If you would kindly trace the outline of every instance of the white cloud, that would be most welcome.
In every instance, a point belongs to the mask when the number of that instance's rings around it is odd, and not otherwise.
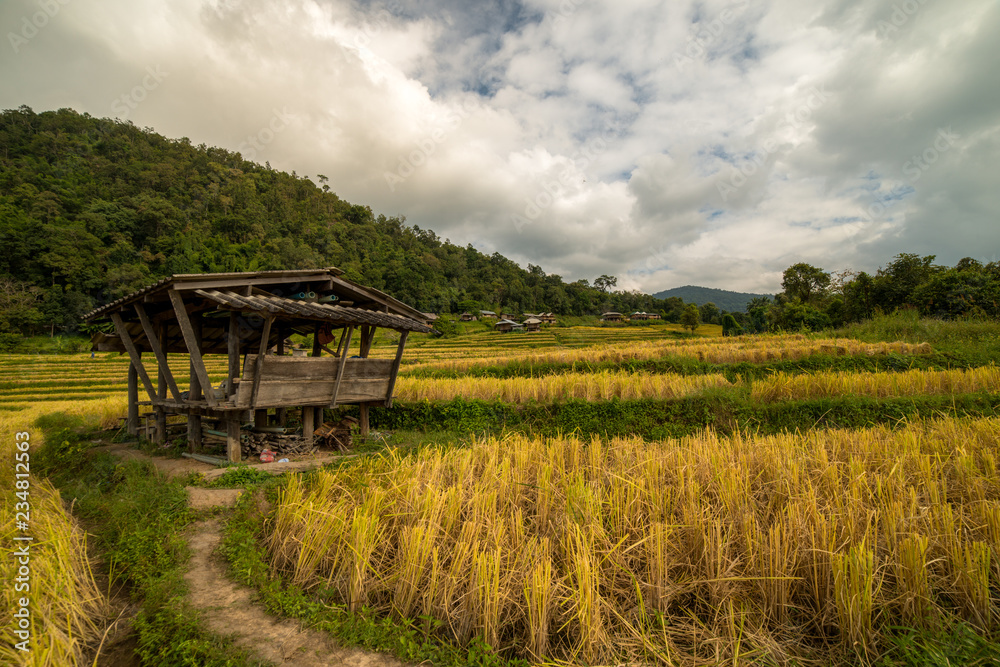
[[[255,153],[253,159],[301,174],[326,174],[338,195],[451,237],[573,279],[608,273],[620,275],[620,286],[656,291],[685,283],[773,292],[785,267],[802,260],[830,269],[874,269],[900,251],[933,254],[949,264],[968,254],[990,261],[1000,252],[1000,193],[993,174],[1000,151],[1000,88],[994,84],[1000,60],[998,4],[976,0],[875,2],[773,0],[769,5],[729,0],[666,3],[641,0],[506,0],[472,5],[456,0],[417,0],[405,6],[341,0],[293,0],[279,4],[255,0],[72,0],[30,40],[0,57],[0,101],[6,108],[28,104],[37,110],[69,106],[99,116],[112,115],[115,102],[140,86],[150,66],[168,73],[128,111],[128,119],[168,135]],[[29,0],[11,0],[0,7],[0,25],[13,33],[39,6]]]

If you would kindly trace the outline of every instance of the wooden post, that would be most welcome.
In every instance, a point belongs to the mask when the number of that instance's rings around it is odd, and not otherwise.
[[[255,371],[250,400],[250,408],[253,409],[256,403],[261,379],[264,361],[267,351],[269,337],[271,328],[273,321],[273,317],[269,315],[265,317],[258,354],[256,361]]]
[[[154,401],[156,394],[137,350],[119,313],[111,313],[110,317],[121,340],[128,354],[133,366],[135,366],[138,374],[151,401]]]
[[[158,367],[158,397],[162,399],[166,397],[166,393],[160,389],[165,382],[174,400],[180,401],[180,393],[168,365],[166,347],[166,325],[161,325],[158,336],[141,302],[134,305],[148,342],[156,358]]]
[[[194,453],[202,444],[202,431],[200,410],[192,409],[187,416],[187,429],[188,451]],[[193,354],[190,363],[190,387],[188,400],[192,402],[201,400],[203,392],[200,376],[195,366]],[[203,343],[203,324],[201,314],[199,313],[194,315],[191,320],[195,341],[200,352]],[[205,387],[206,394],[213,394],[213,389],[210,383]]]
[[[279,328],[278,331],[277,356],[284,356],[285,352],[285,344],[284,344],[286,332],[283,328]],[[285,425],[287,418],[287,408],[282,407],[275,410],[275,420],[278,425],[283,426]]]
[[[400,338],[395,359],[391,368],[389,385],[385,404],[387,408],[392,406],[394,387],[398,373],[406,342],[408,335],[408,331],[401,331]]]
[[[240,422],[238,418],[238,412],[231,412],[227,414],[226,424],[227,428],[227,450],[228,460],[232,463],[238,463],[241,459],[240,426]]]
[[[370,425],[369,418],[369,406],[366,402],[359,405],[359,414],[360,418],[359,423],[360,431],[360,435],[363,439],[368,437]]]
[[[313,433],[315,429],[315,411],[312,406],[302,407],[303,436],[307,444],[311,445],[313,441]]]
[[[236,393],[235,379],[240,376],[240,360],[239,317],[237,311],[232,311],[229,316],[228,333],[228,348],[227,399]]]
[[[312,348],[311,356],[316,357],[321,356],[321,344],[319,340],[319,332],[322,325],[321,323],[317,323],[314,329],[313,343]]]
[[[135,366],[130,363],[128,371],[128,406],[127,429],[128,433],[133,436],[138,435],[139,421],[138,390],[138,374]]]
[[[157,400],[160,402],[165,401],[169,384],[166,379],[169,371],[166,367],[167,359],[166,353],[167,345],[166,333],[167,329],[166,323],[161,323],[156,342],[151,341],[151,345],[158,346],[165,362],[160,365],[158,356],[157,393]],[[155,425],[154,440],[163,445],[166,441],[166,411],[162,405],[156,405],[154,409]],[[179,401],[179,391],[175,397]]]
[[[341,340],[344,344],[339,363],[330,407],[335,409],[341,382],[347,358],[350,348],[351,337],[354,329],[353,325],[346,329]]]
[[[186,346],[191,356],[191,362],[202,386],[210,387],[210,381],[202,357],[199,342],[186,309],[183,299],[176,290],[170,290],[169,294],[177,320],[184,338]],[[205,396],[208,406],[214,408],[218,404],[213,393],[209,392]]]
[[[267,409],[259,409],[254,411],[254,426],[258,428],[267,427]]]

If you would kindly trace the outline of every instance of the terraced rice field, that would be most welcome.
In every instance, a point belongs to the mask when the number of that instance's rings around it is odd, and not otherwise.
[[[692,412],[705,429],[677,440],[630,437],[544,437],[530,431],[461,435],[462,444],[384,451],[308,477],[287,478],[259,534],[273,574],[348,609],[403,619],[461,646],[478,636],[506,659],[565,664],[817,664],[873,662],[886,651],[901,627],[931,632],[960,622],[987,638],[1000,629],[1000,416],[957,417],[934,412],[860,429],[811,428],[765,436],[739,432],[723,437],[711,428],[717,415]],[[795,336],[679,338],[663,327],[579,327],[523,335],[475,334],[443,341],[416,336],[397,386],[397,405],[479,399],[493,405],[637,405],[646,398],[679,405],[709,395],[721,395],[744,411],[823,400],[871,400],[982,396],[988,408],[1000,387],[997,367],[905,369],[908,359],[939,359],[928,344]],[[124,413],[127,360],[119,355],[0,358],[0,410],[11,425],[55,409],[87,412],[94,423],[112,424]],[[613,365],[681,357],[721,365],[750,363],[890,355],[903,361],[899,372],[767,371],[744,381],[713,373],[637,373]],[[490,365],[610,364],[610,370],[502,378],[465,375]],[[86,560],[53,554],[47,586],[71,586],[87,596]],[[94,630],[76,615],[56,609],[52,616],[83,638]],[[213,384],[224,379],[225,358],[207,357]],[[171,362],[183,390],[188,360],[178,355]],[[71,656],[76,644],[55,638],[52,649]],[[386,339],[374,349],[375,356],[390,356],[395,347]],[[75,535],[66,516],[56,534]],[[448,377],[424,377],[425,371],[447,371]]]

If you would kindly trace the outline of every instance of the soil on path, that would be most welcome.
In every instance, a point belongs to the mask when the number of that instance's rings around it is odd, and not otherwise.
[[[260,658],[278,665],[370,667],[407,667],[407,664],[387,655],[340,647],[324,633],[302,628],[297,620],[271,616],[253,602],[251,589],[232,582],[225,576],[225,568],[215,553],[221,541],[221,526],[216,519],[195,524],[189,537],[191,552],[190,568],[185,578],[190,590],[190,603],[199,611],[209,630],[221,635],[234,636],[236,644],[252,651]]]

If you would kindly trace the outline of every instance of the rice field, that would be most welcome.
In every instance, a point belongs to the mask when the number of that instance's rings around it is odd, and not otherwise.
[[[819,431],[803,435],[718,438],[710,432],[676,441],[544,439],[516,436],[479,440],[467,449],[428,449],[405,459],[388,454],[305,480],[292,478],[283,490],[267,538],[273,566],[300,586],[332,593],[345,604],[407,618],[434,618],[459,643],[481,635],[490,645],[533,660],[552,659],[577,664],[648,662],[659,664],[783,663],[869,653],[891,626],[932,627],[954,616],[985,632],[995,628],[1000,611],[992,593],[1000,582],[1000,480],[997,476],[999,420],[964,421],[945,419],[895,430]]]
[[[996,590],[1000,590],[1000,420],[940,418],[879,428],[722,437],[709,430],[678,440],[544,438],[528,433],[474,438],[472,446],[427,447],[405,455],[391,449],[311,476],[289,476],[262,533],[275,574],[353,609],[413,620],[461,645],[478,636],[505,656],[560,664],[783,664],[875,659],[893,627],[937,629],[958,618],[985,635],[1000,631]],[[418,338],[404,356],[407,370],[448,369],[457,379],[401,374],[396,385],[397,401],[445,401],[459,397],[513,404],[646,399],[682,400],[710,392],[729,392],[754,404],[849,396],[880,398],[1000,392],[1000,371],[995,367],[885,373],[776,373],[762,380],[730,383],[721,374],[687,375],[602,371],[510,378],[460,376],[471,369],[505,363],[560,364],[639,361],[680,357],[721,364],[846,355],[927,355],[935,351],[927,344],[784,336],[678,338],[663,327],[573,327],[522,335],[476,334],[443,340]],[[32,505],[46,520],[32,525],[42,543],[33,558],[38,594],[47,604],[36,616],[34,665],[77,664],[85,646],[100,640],[108,602],[93,582],[82,533],[51,486],[32,481]],[[81,415],[93,426],[113,427],[125,413],[127,356],[102,354],[0,356],[0,426],[4,456],[13,456],[11,433],[28,428],[37,447],[41,436],[32,427],[38,416],[58,411]],[[170,363],[182,391],[187,388],[188,359],[174,354]],[[225,357],[205,357],[213,384],[226,377]],[[8,640],[14,591],[7,587],[0,617]],[[10,544],[14,502],[4,503],[3,539]],[[375,346],[372,356],[391,356],[396,349],[388,339]],[[12,578],[12,560],[0,562],[0,576]],[[19,660],[2,644],[0,662]],[[11,467],[3,472],[5,488],[14,488]]]
[[[648,340],[600,345],[568,350],[562,349],[524,351],[516,354],[507,354],[505,349],[484,357],[467,356],[410,365],[407,370],[433,370],[466,371],[479,367],[500,365],[505,363],[536,364],[559,364],[646,361],[674,357],[688,358],[718,364],[745,362],[754,363],[798,359],[818,355],[883,355],[887,354],[916,355],[930,354],[934,351],[929,345],[898,342],[890,343],[869,343],[848,339],[811,339],[799,334],[771,336],[681,340],[673,339]]]

